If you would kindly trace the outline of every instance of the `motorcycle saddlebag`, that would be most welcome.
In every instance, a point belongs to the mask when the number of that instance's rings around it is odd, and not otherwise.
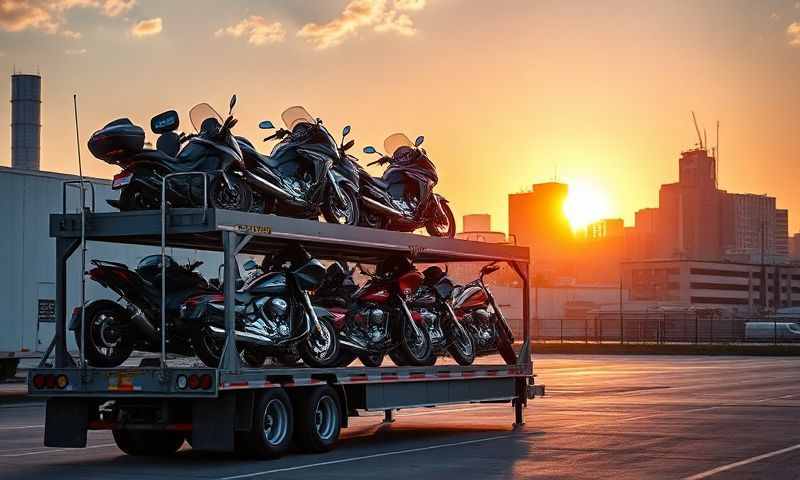
[[[117,164],[132,156],[141,152],[144,146],[145,132],[141,127],[134,125],[127,117],[113,121],[94,133],[92,135],[88,142],[88,147],[91,153],[96,157],[108,163]]]

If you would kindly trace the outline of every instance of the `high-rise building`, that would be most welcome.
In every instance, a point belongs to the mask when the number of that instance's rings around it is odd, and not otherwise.
[[[11,167],[32,170],[40,170],[41,98],[41,79],[40,75],[18,74],[13,74],[11,78]]]
[[[788,222],[788,209],[778,209],[774,212],[776,213],[775,228],[775,235],[774,239],[775,247],[775,255],[781,257],[787,257],[789,254],[789,240],[788,231],[789,227]]]
[[[761,262],[761,256],[764,255],[764,262],[784,261],[789,256],[788,226],[788,210],[776,208],[776,198],[765,195],[725,193],[722,197],[722,242],[723,256],[731,260]]]
[[[586,229],[586,238],[589,240],[593,240],[612,237],[622,237],[624,234],[624,220],[620,218],[616,218],[612,219],[605,219],[589,224]]]
[[[568,185],[555,182],[549,182],[533,185],[532,191],[513,194],[509,194],[509,229],[510,241],[515,242],[519,245],[531,247],[536,258],[548,258],[558,257],[563,250],[564,246],[572,240],[572,231],[564,211],[564,206],[568,193]]]

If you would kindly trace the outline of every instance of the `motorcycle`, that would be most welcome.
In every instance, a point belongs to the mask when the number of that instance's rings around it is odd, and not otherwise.
[[[144,351],[159,352],[161,347],[161,255],[150,255],[141,260],[135,270],[130,270],[125,264],[98,260],[90,261],[95,267],[88,272],[91,279],[118,294],[122,300],[123,304],[105,299],[93,301],[85,305],[85,332],[81,328],[81,307],[75,307],[68,327],[74,332],[78,346],[85,342],[85,358],[91,366],[111,368],[118,366],[128,358],[134,349]],[[178,314],[180,306],[184,300],[198,294],[212,294],[216,292],[196,270],[203,263],[198,261],[184,266],[177,263],[169,255],[165,258],[166,270],[166,325],[168,334],[166,344],[168,352],[184,355],[195,355],[190,338],[195,325],[184,321]]]
[[[432,190],[439,180],[435,167],[429,159],[425,150],[421,146],[425,137],[419,136],[413,144],[404,133],[398,133],[388,136],[384,143],[386,154],[379,153],[373,146],[367,146],[363,149],[364,153],[381,155],[380,159],[369,163],[367,166],[389,164],[381,178],[374,178],[364,170],[360,169],[361,225],[370,227],[409,232],[424,227],[431,236],[452,238],[455,234],[455,219],[446,199]]]
[[[430,266],[423,271],[424,281],[408,304],[413,314],[420,314],[428,331],[432,346],[432,352],[425,364],[434,365],[438,357],[449,353],[459,365],[471,365],[474,361],[476,356],[475,341],[460,322],[450,303],[454,289],[454,283],[439,266]],[[392,356],[393,361],[402,363],[406,361],[403,357]]]
[[[493,295],[483,279],[486,276],[500,269],[494,262],[483,267],[480,272],[479,278],[465,285],[454,292],[453,308],[461,323],[473,338],[476,349],[478,355],[487,355],[498,351],[507,364],[512,365],[516,363],[517,357],[513,349],[514,340],[512,331]]]
[[[237,138],[244,157],[245,168],[243,173],[247,181],[264,199],[263,211],[302,218],[316,219],[321,212],[327,222],[356,225],[359,217],[357,172],[350,166],[350,160],[345,152],[355,142],[337,144],[320,119],[314,119],[303,107],[295,106],[284,111],[282,116],[286,129],[281,128],[263,140],[279,139],[269,156],[258,153],[252,143],[242,137]],[[274,129],[271,121],[263,121],[258,125],[262,129]],[[346,127],[344,131],[345,137],[351,128]]]
[[[330,311],[339,321],[339,342],[349,351],[350,355],[343,354],[339,365],[346,366],[355,354],[367,366],[379,366],[387,352],[398,350],[408,364],[417,365],[424,365],[431,355],[432,347],[428,331],[421,316],[410,311],[407,302],[423,281],[423,276],[415,270],[411,261],[406,256],[393,256],[378,264],[374,273],[367,272],[362,268],[361,273],[369,277],[368,281],[352,294],[352,299],[346,311]]]
[[[337,365],[340,350],[334,318],[326,309],[312,305],[308,292],[318,287],[325,273],[325,269],[319,261],[310,257],[302,247],[292,246],[275,256],[272,265],[253,275],[235,292],[235,342],[244,349],[243,356],[251,366],[259,366],[270,356],[278,357],[289,356],[297,350],[306,364],[313,367],[328,367]],[[181,308],[181,318],[187,321],[196,322],[201,326],[194,331],[197,345],[195,349],[198,356],[207,366],[217,366],[220,360],[224,338],[226,334],[224,316],[224,296],[220,293],[197,295],[187,299]],[[258,266],[251,260],[244,265],[245,270],[257,270]]]
[[[172,173],[205,172],[208,176],[208,200],[211,207],[249,211],[254,198],[252,192],[241,176],[244,165],[241,149],[230,132],[237,122],[231,114],[236,102],[235,94],[229,103],[229,115],[225,121],[208,103],[197,104],[188,114],[197,134],[176,134],[179,123],[178,114],[173,110],[158,115],[151,120],[151,130],[159,136],[155,149],[144,149],[144,130],[126,119],[115,120],[93,134],[89,141],[89,148],[94,156],[109,163],[121,166],[123,170],[112,178],[112,189],[121,191],[119,199],[108,201],[112,206],[121,210],[159,209],[161,204],[161,190],[164,177]],[[202,205],[204,188],[203,181],[199,176],[188,175],[172,179],[167,184],[166,201],[172,207],[188,207]]]

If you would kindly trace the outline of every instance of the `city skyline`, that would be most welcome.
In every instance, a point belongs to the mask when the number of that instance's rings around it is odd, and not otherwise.
[[[602,5],[559,2],[506,2],[506,9],[456,0],[327,2],[309,9],[308,4],[280,1],[267,4],[237,1],[212,18],[203,14],[203,4],[188,10],[178,2],[5,0],[0,11],[0,64],[6,71],[43,72],[42,169],[76,173],[71,104],[73,91],[78,93],[85,173],[108,178],[117,170],[91,157],[84,145],[90,133],[115,118],[128,116],[141,125],[158,112],[175,107],[187,127],[186,113],[192,104],[207,100],[222,111],[231,93],[239,94],[237,133],[259,139],[258,120],[276,120],[285,107],[302,102],[334,132],[351,123],[358,148],[380,144],[385,136],[398,130],[426,136],[426,146],[441,175],[437,190],[449,198],[457,216],[483,210],[497,219],[497,230],[507,231],[506,195],[554,177],[596,192],[607,204],[603,217],[622,217],[630,226],[637,210],[657,204],[657,186],[674,178],[674,160],[697,141],[689,114],[694,109],[710,137],[717,120],[721,121],[720,184],[732,191],[767,193],[778,198],[778,208],[788,208],[791,233],[800,228],[800,199],[787,179],[800,174],[794,105],[800,104],[794,79],[800,78],[799,6],[793,1],[753,2],[612,2]],[[0,135],[0,164],[9,165],[9,134]],[[1,110],[0,123],[10,124],[8,108]],[[6,76],[0,88],[11,90]]]

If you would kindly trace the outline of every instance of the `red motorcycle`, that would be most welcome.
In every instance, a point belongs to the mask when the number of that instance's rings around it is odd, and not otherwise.
[[[357,356],[365,366],[380,366],[386,354],[402,358],[404,364],[426,365],[432,353],[432,345],[423,317],[417,313],[412,313],[406,304],[424,280],[423,275],[415,269],[409,258],[402,256],[394,256],[378,264],[374,274],[361,269],[361,273],[370,277],[366,283],[353,293],[347,308],[331,309],[331,314],[339,320],[334,322],[339,327],[338,336],[340,344],[344,347],[339,364],[345,367]]]
[[[494,262],[483,267],[480,272],[479,278],[463,286],[454,295],[453,307],[460,322],[473,338],[478,355],[486,355],[498,352],[507,364],[512,365],[516,363],[517,357],[513,349],[514,340],[512,331],[501,310],[498,306],[493,295],[483,280],[485,276],[500,269]]]

